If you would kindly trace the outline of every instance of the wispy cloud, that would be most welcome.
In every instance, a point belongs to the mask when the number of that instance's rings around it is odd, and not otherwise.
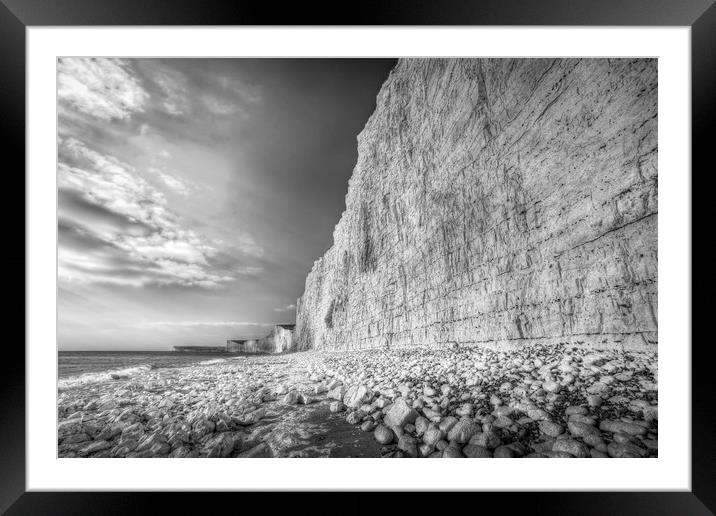
[[[204,94],[201,98],[205,108],[213,115],[222,116],[239,114],[246,115],[250,106],[256,105],[261,103],[263,99],[259,87],[249,85],[235,78],[231,78],[223,76],[217,76],[210,81],[212,86],[210,93]]]
[[[232,115],[245,112],[240,104],[213,96],[208,95],[203,97],[203,102],[206,108],[211,114],[221,116]]]
[[[257,104],[263,102],[263,96],[260,88],[254,85],[250,85],[237,79],[224,76],[217,76],[214,78],[214,82],[218,87],[219,89],[235,97],[245,103],[250,104]]]
[[[214,270],[210,262],[217,251],[212,242],[195,231],[182,226],[181,221],[168,207],[165,195],[144,179],[139,171],[115,158],[92,150],[77,140],[72,138],[60,141],[60,161],[58,169],[58,183],[62,199],[74,199],[74,202],[63,202],[60,206],[60,215],[75,231],[60,232],[59,267],[60,276],[67,280],[110,283],[137,286],[151,283],[188,285],[212,287],[234,279],[233,275]],[[91,210],[105,215],[104,223],[96,223],[101,217],[86,218],[76,212],[80,209]],[[248,266],[238,273],[249,274],[257,271]]]
[[[297,307],[296,306],[295,304],[288,304],[288,305],[278,308],[274,308],[273,311],[278,312],[285,312],[293,310]]]
[[[188,195],[193,187],[186,181],[181,179],[176,176],[154,167],[149,170],[156,174],[166,186],[170,188],[172,191],[181,195]]]
[[[179,71],[172,68],[157,65],[152,68],[151,78],[157,85],[163,94],[163,99],[161,103],[166,112],[172,115],[182,115],[189,114],[191,109],[188,93],[188,82],[186,76]]]
[[[125,61],[118,59],[92,58],[58,58],[58,101],[65,103],[82,112],[104,120],[119,119],[126,119],[136,112],[143,111],[149,95],[142,87],[139,81],[132,73]]]

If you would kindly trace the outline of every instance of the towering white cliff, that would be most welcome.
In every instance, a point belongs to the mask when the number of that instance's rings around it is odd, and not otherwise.
[[[298,303],[296,337],[299,348],[337,349],[442,344],[526,344],[530,342],[637,346],[657,343],[657,60],[650,59],[411,59],[400,61],[379,92],[376,109],[358,138],[359,157],[346,195],[346,209],[334,231],[334,245],[314,265]]]

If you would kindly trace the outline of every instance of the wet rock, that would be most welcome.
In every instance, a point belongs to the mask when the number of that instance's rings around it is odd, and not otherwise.
[[[372,394],[368,388],[365,385],[351,386],[346,392],[343,399],[343,402],[348,408],[355,409],[359,407],[365,403],[370,401]]]
[[[394,439],[394,434],[392,430],[384,425],[381,424],[376,427],[374,431],[374,436],[377,442],[383,445],[390,444]]]
[[[299,393],[296,391],[290,391],[285,395],[283,399],[283,403],[287,405],[294,405],[298,404],[300,397]]]
[[[385,417],[384,421],[387,426],[392,427],[402,427],[408,423],[412,423],[418,418],[418,413],[401,397],[396,400],[391,407]]]
[[[402,451],[409,457],[417,457],[418,453],[416,439],[406,434],[401,436],[398,442],[398,448]]]
[[[365,432],[369,432],[373,430],[376,426],[377,424],[376,422],[367,420],[369,421],[364,421],[361,426],[361,430]]]
[[[328,392],[327,397],[342,402],[344,395],[345,397],[346,390],[344,386],[343,385],[339,385],[334,388]]]
[[[355,425],[360,423],[365,415],[363,412],[359,411],[352,411],[347,415],[346,420],[349,424],[353,424]]]
[[[341,412],[341,411],[345,410],[345,408],[344,404],[340,401],[334,401],[329,404],[329,408],[330,412],[335,413]]]
[[[298,404],[308,405],[315,402],[317,400],[314,397],[305,393],[299,393]]]

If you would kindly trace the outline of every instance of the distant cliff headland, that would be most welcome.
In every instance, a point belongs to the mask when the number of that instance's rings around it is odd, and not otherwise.
[[[346,197],[346,209],[335,229],[333,246],[314,265],[297,306],[296,340],[298,349],[348,349],[450,344],[524,345],[531,342],[585,344],[607,347],[651,347],[657,343],[657,61],[653,59],[408,59],[400,61],[379,92],[376,109],[358,138],[359,154]]]

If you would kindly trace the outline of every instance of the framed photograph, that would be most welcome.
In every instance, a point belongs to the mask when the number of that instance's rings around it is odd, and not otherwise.
[[[252,491],[465,491],[500,497],[560,514],[709,514],[716,509],[709,346],[692,346],[692,169],[704,166],[713,111],[715,8],[710,1],[666,2],[657,9],[650,2],[517,2],[506,6],[496,2],[386,3],[364,7],[352,20],[336,13],[286,12],[218,2],[1,1],[1,51],[7,66],[0,80],[8,152],[24,172],[25,212],[25,349],[13,348],[2,397],[1,508],[11,514],[147,512],[147,497],[172,491],[231,492],[240,497]]]

